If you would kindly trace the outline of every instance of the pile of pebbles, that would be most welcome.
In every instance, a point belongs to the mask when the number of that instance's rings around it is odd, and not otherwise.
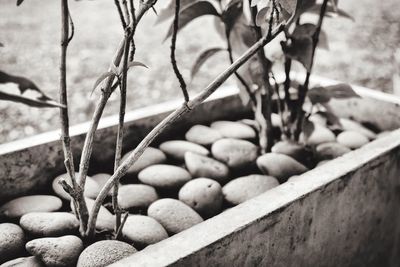
[[[257,132],[248,124],[249,120],[239,121],[214,121],[210,126],[195,125],[186,132],[184,140],[171,140],[161,143],[158,148],[149,147],[135,164],[129,169],[120,186],[118,200],[121,207],[130,213],[122,232],[122,241],[110,240],[105,234],[103,240],[85,245],[79,236],[79,223],[70,207],[70,197],[57,182],[63,177],[68,181],[66,173],[53,179],[52,192],[47,195],[35,195],[16,198],[0,206],[0,216],[4,223],[0,223],[0,262],[1,266],[105,266],[191,227],[230,208],[265,192],[317,166],[357,148],[386,133],[377,134],[357,122],[347,119],[340,119],[342,130],[330,130],[324,117],[314,115],[309,118],[315,123],[315,130],[307,140],[302,137],[305,146],[287,141],[279,141],[273,146],[272,152],[260,156],[257,142]],[[100,173],[87,178],[85,190],[86,201],[90,211],[101,188],[111,175]],[[99,212],[96,228],[101,233],[110,233],[114,230],[115,220],[109,198]],[[278,128],[279,120],[274,120],[274,126]]]

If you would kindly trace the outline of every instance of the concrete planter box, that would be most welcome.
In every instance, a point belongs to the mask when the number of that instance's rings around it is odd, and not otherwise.
[[[117,266],[329,266],[400,266],[400,129],[391,134],[306,173],[294,181],[283,184],[259,196],[174,236],[147,248],[115,264]],[[28,193],[42,191],[56,175],[63,172],[63,161],[58,132],[49,132],[20,141],[1,145],[0,152],[0,201]],[[340,117],[350,117],[361,122],[368,122],[383,130],[392,130],[400,127],[400,99],[386,94],[359,87],[354,87],[363,99],[337,100],[331,102],[333,108]],[[187,128],[194,123],[205,123],[218,119],[236,119],[247,115],[235,91],[231,88],[220,89],[211,100],[194,110],[191,116],[186,116],[171,130],[163,136],[161,140]],[[171,102],[127,113],[127,147],[132,147],[179,102]],[[102,121],[97,137],[92,165],[102,171],[109,169],[109,162],[113,155],[117,117],[109,117]],[[74,151],[77,155],[82,144],[87,123],[72,128]],[[330,80],[314,78],[314,83],[331,84]]]

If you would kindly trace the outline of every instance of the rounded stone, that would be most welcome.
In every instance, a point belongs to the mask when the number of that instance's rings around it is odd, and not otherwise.
[[[122,231],[123,236],[128,240],[133,243],[134,247],[143,248],[149,245],[154,244],[164,239],[168,238],[168,234],[164,228],[159,222],[152,218],[148,216],[138,215],[130,215],[127,219],[123,228]]]
[[[65,200],[68,201],[71,199],[69,195],[63,188],[60,183],[59,184],[60,179],[65,179],[66,182],[70,185],[72,185],[71,180],[68,174],[66,173],[61,175],[60,175],[55,178],[52,183],[52,188],[56,195]],[[84,196],[90,198],[95,199],[99,193],[101,189],[98,183],[91,178],[91,177],[87,176],[86,179],[85,185]],[[78,177],[78,173],[75,173],[75,177]]]
[[[62,212],[34,212],[23,215],[20,220],[20,226],[28,233],[33,236],[46,237],[54,237],[77,233],[79,228],[79,222],[76,217],[72,213]]]
[[[26,246],[27,251],[38,258],[47,266],[61,267],[68,266],[73,266],[77,261],[79,256],[83,249],[83,243],[81,239],[76,236],[70,235],[59,237],[51,237],[35,239],[27,243]]]
[[[8,261],[2,264],[1,267],[41,267],[45,267],[44,263],[43,263],[35,256],[31,256],[27,257],[22,257]]]
[[[351,151],[349,148],[343,145],[336,142],[328,142],[330,143],[325,143],[321,144],[316,147],[316,155],[319,160],[328,160],[336,158],[341,156]]]
[[[260,170],[266,175],[270,175],[277,178],[281,184],[286,182],[288,178],[294,175],[299,175],[309,170],[306,167],[294,159],[288,156],[283,154],[273,153],[267,153],[257,158],[257,165]]]
[[[0,264],[7,261],[15,258],[19,256],[24,252],[25,240],[25,236],[23,231],[20,226],[10,223],[2,223],[0,226]]]
[[[241,168],[253,164],[256,159],[258,155],[258,148],[254,144],[250,142],[245,140],[226,138],[227,139],[222,139],[215,142],[212,146],[211,150],[213,157],[225,163],[232,168]]]
[[[327,117],[319,113],[314,113],[307,119],[310,121],[321,126],[326,127],[327,127],[328,121]]]
[[[209,155],[209,151],[204,147],[198,144],[182,140],[170,140],[172,141],[167,141],[162,143],[159,147],[160,149],[170,157],[176,160],[184,161],[184,156],[186,152],[191,152],[206,156]]]
[[[99,186],[101,188],[104,186],[111,176],[110,174],[106,173],[97,173],[99,174],[92,175],[91,178],[92,178],[91,180],[95,181]]]
[[[115,227],[115,218],[113,214],[107,209],[103,206],[101,206],[99,211],[98,214],[96,222],[96,229],[101,231],[105,230],[106,231],[113,231]],[[89,199],[90,198],[85,198],[85,200],[89,214],[91,214],[93,206],[94,206],[95,200]],[[71,208],[73,211],[75,210],[71,202]]]
[[[376,138],[377,136],[374,132],[369,129],[365,127],[361,124],[353,120],[348,119],[344,118],[340,118],[339,121],[344,131],[355,131],[365,136],[369,139],[371,140]]]
[[[188,151],[185,155],[185,163],[186,167],[190,173],[194,177],[205,177],[210,178],[222,183],[227,181],[229,177],[229,168],[224,164],[212,158],[196,154]]]
[[[194,125],[186,132],[185,136],[186,140],[200,145],[207,146],[222,138],[222,135],[216,130],[204,125]]]
[[[158,195],[154,187],[148,185],[138,184],[127,184],[129,185],[124,185],[119,188],[118,197],[118,201],[120,208],[125,209],[132,209],[140,208],[147,209],[149,205],[158,199]]]
[[[134,247],[124,242],[116,240],[102,240],[104,241],[99,241],[87,247],[80,255],[77,263],[77,267],[100,267],[107,266],[133,254],[137,251]]]
[[[277,179],[271,176],[259,175],[255,174],[251,175],[240,177],[233,180],[226,184],[222,189],[223,195],[225,199],[229,204],[233,205],[237,205],[257,196],[279,185],[279,183]]]
[[[157,188],[164,189],[178,188],[188,181],[192,178],[188,171],[180,167],[172,165],[159,164],[157,165],[153,165],[143,170],[138,174],[138,178],[142,183],[153,186]]]
[[[34,195],[30,196],[20,197],[7,202],[0,207],[0,217],[3,216],[13,219],[19,218],[23,215],[32,212],[50,212],[59,210],[62,206],[62,201],[57,197],[49,195]]]
[[[314,124],[314,129],[310,136],[307,138],[306,143],[306,144],[314,146],[316,146],[323,143],[331,142],[335,142],[336,138],[334,133],[330,130],[329,129],[318,124]]]
[[[217,130],[222,136],[226,138],[245,139],[253,139],[257,137],[255,130],[251,127],[245,124],[240,122],[230,121],[216,121],[212,123],[211,123],[210,127],[213,129]]]
[[[355,131],[344,131],[337,136],[337,142],[351,149],[356,149],[361,147],[369,142],[369,140],[367,137],[360,133]]]
[[[142,170],[152,165],[165,163],[167,159],[167,158],[164,152],[159,149],[152,147],[147,147],[137,161],[128,169],[127,174],[136,174],[140,172]],[[133,151],[129,151],[131,152],[126,153],[121,160],[121,163],[127,159],[131,153]]]
[[[293,158],[301,162],[305,161],[309,154],[303,145],[294,142],[288,141],[279,141],[271,148],[271,152],[275,153],[284,154]]]
[[[158,221],[170,234],[174,234],[178,233],[195,225],[203,221],[199,214],[187,205],[179,200],[168,198],[158,200],[150,205],[148,209],[148,215]]]
[[[197,212],[204,218],[208,218],[213,216],[221,212],[222,208],[223,200],[222,189],[219,183],[211,179],[205,178],[198,178],[188,182],[180,189],[179,194],[179,200],[188,205]]]

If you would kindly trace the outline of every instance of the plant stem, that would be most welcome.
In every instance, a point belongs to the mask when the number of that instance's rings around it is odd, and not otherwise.
[[[260,125],[262,129],[261,129],[259,138],[260,138],[261,153],[263,154],[270,151],[273,143],[272,120],[271,121],[272,107],[272,91],[271,84],[269,80],[269,74],[271,67],[271,62],[266,58],[265,54],[264,49],[259,49],[257,53],[257,60],[259,64],[262,74],[262,86],[263,90],[261,92],[261,103],[257,103],[261,105],[261,111],[265,121]],[[257,40],[262,38],[262,33],[261,28],[256,25],[257,7],[251,8],[251,12],[253,24]],[[271,35],[273,20],[274,10],[271,14],[267,36]],[[249,2],[250,6],[252,4]]]
[[[186,84],[184,79],[178,68],[176,60],[176,54],[175,56],[176,47],[177,35],[179,28],[179,20],[180,4],[180,0],[175,0],[175,13],[173,25],[173,34],[172,32],[170,51],[171,51],[170,55],[172,67],[175,74],[179,82],[184,98],[185,102],[189,102],[189,95],[188,93]]]
[[[123,63],[122,80],[120,88],[121,97],[120,101],[119,120],[117,136],[115,157],[114,166],[114,172],[119,168],[120,162],[122,154],[122,150],[124,129],[124,123],[126,104],[127,75],[128,67],[127,69],[128,62],[130,43],[130,34],[128,29],[125,34],[124,57]],[[116,216],[116,220],[115,233],[117,233],[121,225],[121,211],[119,207],[118,200],[118,195],[119,185],[120,184],[116,183],[113,188],[112,201],[113,209]]]
[[[307,72],[304,84],[299,88],[299,95],[297,103],[297,115],[296,126],[295,130],[294,135],[295,140],[298,140],[302,129],[303,120],[304,116],[304,112],[302,108],[307,94],[309,85],[309,81],[313,65],[314,64],[315,52],[318,44],[320,32],[322,27],[323,20],[326,12],[327,4],[329,0],[324,0],[322,4],[316,29],[312,37],[312,51],[310,68]]]
[[[202,103],[214,92],[240,67],[246,62],[263,47],[278,35],[285,28],[285,24],[279,24],[272,32],[272,34],[264,36],[259,40],[243,54],[232,64],[204,89],[193,99],[186,103],[183,103],[182,106],[177,109],[165,118],[141,141],[135,149],[114,173],[101,190],[96,199],[90,215],[87,235],[89,236],[93,235],[97,216],[103,202],[108,193],[111,189],[127,171],[137,160],[156,137],[183,115],[189,112]]]
[[[71,22],[68,5],[68,0],[61,0],[61,50],[60,73],[60,103],[66,107],[64,108],[60,108],[61,136],[65,161],[64,163],[72,184],[71,200],[75,208],[77,217],[79,218],[80,224],[80,233],[86,233],[86,223],[88,219],[88,212],[86,204],[84,200],[82,191],[76,180],[73,160],[73,156],[70,142],[69,129],[68,103],[67,96],[66,66],[67,57],[66,59],[68,45],[72,38],[72,33],[69,37],[69,23]]]

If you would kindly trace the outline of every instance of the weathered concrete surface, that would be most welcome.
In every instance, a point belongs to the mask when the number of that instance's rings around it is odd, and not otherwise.
[[[14,142],[8,143],[0,146],[0,201],[34,192],[43,191],[47,189],[52,178],[65,172],[61,143],[59,140],[60,134],[57,130]],[[230,88],[223,89],[212,96],[209,101],[195,109],[190,116],[187,115],[177,122],[175,126],[157,140],[156,143],[163,139],[183,133],[182,130],[187,129],[194,124],[208,123],[213,120],[242,118],[246,113],[237,95],[237,91]],[[133,149],[150,130],[174,109],[181,105],[181,101],[173,101],[128,112],[125,117],[124,152]],[[115,139],[117,131],[118,116],[111,116],[101,120],[95,140],[89,173],[93,170],[100,172],[111,172],[115,148]],[[75,165],[79,164],[79,157],[89,123],[86,123],[71,127],[72,144],[75,157]]]
[[[389,136],[371,143],[360,149],[349,153],[344,156],[304,174],[296,181],[286,183],[177,235],[145,249],[112,266],[301,266],[400,266],[400,129]]]

